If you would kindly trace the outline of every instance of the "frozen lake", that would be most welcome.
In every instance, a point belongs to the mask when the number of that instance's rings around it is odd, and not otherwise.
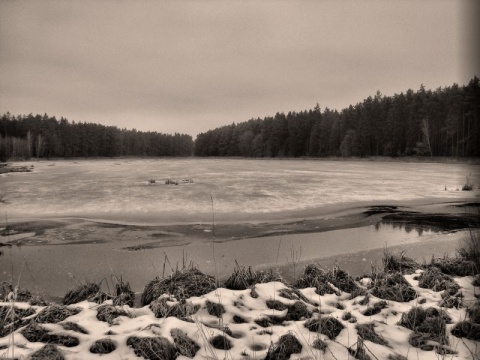
[[[237,221],[284,218],[294,214],[299,217],[312,214],[328,205],[354,203],[400,201],[431,198],[461,200],[478,196],[478,192],[453,191],[461,188],[470,173],[473,180],[479,172],[479,165],[354,161],[283,160],[213,159],[110,159],[104,160],[58,161],[45,161],[31,162],[36,167],[33,173],[0,174],[0,195],[5,194],[6,203],[0,205],[0,211],[13,221],[26,218],[76,217],[147,223],[184,222],[210,222],[212,218],[211,195],[214,200],[215,221]],[[180,180],[193,178],[194,184],[181,183],[177,186],[164,184],[165,179]],[[156,180],[156,184],[148,185],[150,179]]]
[[[457,164],[432,164],[356,161],[208,159],[207,159],[114,159],[110,160],[52,161],[34,161],[34,173],[0,174],[0,193],[6,201],[0,204],[3,219],[13,222],[29,219],[82,218],[149,225],[180,223],[212,223],[212,196],[214,200],[215,222],[255,222],[319,216],[329,224],[350,209],[368,204],[376,205],[414,202],[469,201],[478,198],[478,189],[470,192],[455,191],[463,185],[468,174],[474,182],[480,167]],[[167,256],[172,267],[180,264],[185,254],[205,272],[225,277],[233,270],[235,260],[245,266],[261,267],[289,265],[295,261],[307,262],[317,259],[337,259],[346,270],[359,274],[369,270],[371,261],[381,265],[381,250],[384,246],[405,251],[415,258],[454,254],[462,232],[452,234],[410,231],[385,225],[379,228],[374,225],[305,234],[291,234],[217,242],[213,238],[176,244],[175,235],[169,245],[137,251],[125,251],[126,246],[140,245],[135,228],[112,241],[104,242],[100,228],[91,231],[98,241],[85,243],[42,245],[32,241],[30,245],[0,248],[0,280],[20,282],[21,286],[54,296],[61,296],[79,281],[87,280],[98,282],[113,276],[123,276],[137,292],[152,278],[162,274],[164,260]],[[34,239],[35,233],[8,235],[1,240],[5,242],[26,236]],[[166,179],[179,180],[179,185],[165,185]],[[79,241],[87,237],[81,230],[77,233]],[[191,179],[194,183],[181,183],[181,179]]]

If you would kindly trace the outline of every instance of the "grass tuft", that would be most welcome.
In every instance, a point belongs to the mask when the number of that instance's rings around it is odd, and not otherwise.
[[[91,353],[98,354],[108,354],[112,352],[116,349],[116,345],[114,341],[110,339],[106,338],[98,340],[97,340],[89,349]]]
[[[62,301],[63,305],[68,305],[75,304],[82,301],[87,300],[91,297],[96,295],[100,288],[98,284],[92,283],[85,283],[70,291],[65,295]]]
[[[312,344],[312,347],[325,353],[327,348],[328,348],[328,344],[326,342],[319,338],[316,338]]]
[[[305,296],[297,289],[291,288],[283,288],[278,291],[280,297],[283,297],[290,300],[300,300],[306,303],[314,306],[318,306],[319,304],[310,300]]]
[[[363,340],[367,340],[377,344],[387,346],[389,345],[387,340],[386,340],[375,332],[375,323],[371,322],[370,323],[358,324],[356,326],[357,332],[359,337],[360,336]]]
[[[371,294],[379,298],[392,301],[403,302],[409,302],[417,297],[415,290],[410,286],[403,276],[401,272],[396,272],[392,273],[378,273],[374,275],[373,283],[373,287],[371,290]]]
[[[152,311],[157,318],[175,317],[181,320],[191,322],[191,316],[195,314],[201,307],[198,305],[194,305],[189,301],[183,300],[179,301],[172,305],[169,305],[168,302],[173,302],[176,300],[166,297],[161,297],[153,301],[149,306]]]
[[[387,302],[383,300],[380,301],[375,303],[374,303],[372,307],[368,307],[362,314],[365,316],[372,316],[377,314],[381,312],[381,310],[386,308],[387,306]]]
[[[341,322],[334,318],[330,316],[326,317],[322,317],[311,319],[305,322],[304,326],[310,331],[320,333],[326,335],[329,339],[334,340],[340,333],[344,328]]]
[[[476,274],[478,275],[475,275],[472,281],[472,285],[475,286],[480,287],[480,274]]]
[[[51,344],[62,345],[68,347],[73,347],[79,345],[79,340],[73,336],[65,335],[52,334],[47,330],[36,323],[32,322],[20,332],[28,341],[33,342],[41,342]]]
[[[270,300],[266,300],[266,306],[270,309],[276,310],[278,311],[282,311],[287,309],[287,306],[282,302],[278,300],[268,299]]]
[[[349,354],[351,354],[355,359],[362,360],[371,360],[371,357],[367,354],[364,343],[363,339],[359,337],[356,344],[356,349],[352,348],[354,347],[349,347],[348,350]]]
[[[287,314],[285,318],[285,320],[290,321],[298,321],[304,319],[311,318],[312,314],[308,309],[305,303],[301,301],[297,301],[292,304],[287,305]]]
[[[278,271],[271,269],[264,271],[255,272],[250,266],[247,268],[240,266],[236,261],[236,266],[231,276],[226,280],[225,285],[226,289],[237,290],[243,290],[247,289],[256,284],[262,283],[266,283],[276,281],[280,282],[285,283],[285,281],[282,277]]]
[[[452,335],[459,338],[466,338],[470,340],[476,341],[480,341],[480,325],[474,323],[470,321],[462,321],[456,324],[455,324],[451,330]]]
[[[427,288],[432,290],[436,292],[441,291],[447,290],[450,295],[454,295],[459,290],[459,286],[451,277],[447,275],[442,273],[438,268],[434,267],[430,267],[425,270],[418,278],[419,283],[419,287],[423,288]]]
[[[0,338],[5,336],[13,332],[21,327],[26,325],[30,320],[26,319],[36,313],[33,308],[22,309],[15,306],[0,306]]]
[[[229,339],[223,335],[218,335],[214,337],[209,341],[212,346],[216,349],[223,350],[230,350],[232,347],[232,345]]]
[[[400,354],[396,354],[396,353],[394,354],[388,354],[390,355],[386,358],[389,360],[408,360],[408,358]]]
[[[35,318],[36,323],[50,323],[54,324],[62,321],[69,317],[80,313],[81,309],[77,308],[70,308],[66,306],[62,305],[53,304],[42,309],[39,314]]]
[[[29,358],[29,360],[63,360],[65,359],[62,353],[56,346],[51,344],[47,344],[38,350],[33,353]]]
[[[219,318],[225,313],[225,309],[223,305],[219,303],[214,303],[207,300],[206,303],[207,312],[211,315]]]
[[[233,318],[233,322],[236,324],[242,324],[247,322],[248,321],[243,318],[243,317],[236,315],[234,315]]]
[[[192,266],[189,268],[175,271],[171,276],[161,279],[162,278],[157,278],[149,282],[145,287],[141,297],[142,306],[149,305],[152,301],[165,294],[171,295],[178,299],[184,299],[196,296],[202,296],[218,288],[215,278],[209,275],[205,275],[196,268]]]
[[[174,360],[176,357],[176,349],[166,338],[162,337],[134,337],[136,336],[127,338],[127,346],[133,349],[136,356],[151,360]]]
[[[113,305],[119,306],[128,305],[131,307],[135,306],[134,305],[135,299],[135,294],[131,289],[130,285],[128,282],[124,282],[123,279],[119,279],[121,280],[115,284],[115,296],[113,299]]]
[[[294,287],[301,288],[314,287],[317,294],[321,295],[338,293],[338,290],[334,289],[336,288],[342,291],[350,293],[354,291],[358,288],[353,279],[350,275],[335,265],[333,269],[325,270],[315,264],[308,264],[305,269],[304,272],[296,282]],[[330,284],[334,286],[333,288]]]
[[[472,322],[476,324],[480,325],[480,299],[467,309],[467,313],[470,320]]]
[[[26,289],[18,288],[14,289],[14,286],[9,282],[5,282],[5,281],[0,284],[0,301],[7,301],[8,296],[12,293],[15,293],[15,300],[18,302],[28,302],[32,297],[31,292]]]
[[[472,260],[467,259],[458,257],[454,258],[449,258],[447,255],[442,258],[432,258],[431,263],[426,267],[436,267],[441,270],[445,274],[455,276],[474,276],[479,273],[480,266],[476,262]]]
[[[302,346],[298,339],[293,335],[288,333],[281,336],[276,343],[271,345],[264,360],[288,360],[292,354],[297,354],[302,352]]]
[[[410,345],[425,351],[437,350],[437,353],[441,352],[445,353],[446,349],[443,345],[448,345],[448,338],[446,334],[446,324],[451,322],[450,318],[443,310],[439,310],[433,307],[425,309],[418,307],[413,307],[406,313],[402,314],[399,324],[409,329],[414,331],[409,338]]]
[[[403,251],[398,254],[394,254],[385,249],[384,251],[384,255],[382,259],[383,266],[385,272],[391,273],[392,272],[396,273],[398,272],[402,274],[413,274],[416,270],[420,268],[420,265],[410,258],[405,256]]]
[[[175,346],[178,350],[179,354],[190,358],[194,357],[200,348],[198,344],[187,336],[183,331],[177,328],[171,329],[171,335],[173,339]]]
[[[73,322],[64,322],[66,323],[62,323],[58,324],[61,325],[63,329],[72,331],[84,334],[89,334],[89,332],[84,328],[77,324]]]
[[[473,261],[477,263],[477,267],[480,267],[480,229],[472,229],[468,231],[461,241],[460,246],[457,250],[457,252],[462,259]]]
[[[106,322],[110,324],[112,324],[114,319],[120,316],[129,316],[127,312],[124,310],[111,305],[103,305],[99,307],[98,306],[96,318],[101,321]]]
[[[351,323],[356,323],[357,321],[356,317],[352,315],[350,311],[347,311],[342,314],[342,320],[347,321]]]

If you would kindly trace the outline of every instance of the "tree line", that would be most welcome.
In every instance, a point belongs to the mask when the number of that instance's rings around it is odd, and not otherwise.
[[[12,116],[9,112],[0,117],[0,162],[10,158],[105,157],[128,156],[204,156],[279,157],[320,157],[339,156],[343,157],[392,156],[480,157],[480,126],[479,122],[480,94],[479,78],[475,76],[466,86],[454,85],[431,91],[422,86],[416,91],[411,90],[390,96],[383,96],[380,92],[342,110],[321,109],[318,104],[312,109],[299,112],[278,113],[272,116],[224,126],[199,134],[194,143],[191,136],[177,133],[173,135],[154,132],[143,132],[91,123],[70,122],[63,117],[59,120],[47,115],[26,115]]]
[[[177,133],[173,135],[154,132],[143,132],[135,130],[120,129],[114,126],[106,126],[92,123],[70,122],[63,117],[59,120],[46,114],[42,115],[12,116],[9,112],[0,117],[0,161],[5,161],[10,158],[18,158],[28,159],[32,157],[38,158],[77,157],[105,157],[128,156],[192,156],[194,144],[191,136]]]
[[[318,104],[314,109],[298,112],[278,113],[272,117],[259,118],[236,124],[234,123],[199,134],[195,142],[195,156],[283,157],[376,156],[389,156],[394,157],[409,156],[466,157],[480,157],[480,128],[479,124],[480,90],[478,77],[474,77],[466,86],[454,85],[427,91],[423,85],[416,91],[411,90],[390,96],[383,96],[379,91],[374,97],[370,96],[361,102],[339,111],[326,108],[322,111]]]

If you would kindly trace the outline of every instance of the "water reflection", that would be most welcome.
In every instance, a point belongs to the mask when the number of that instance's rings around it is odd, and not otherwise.
[[[432,232],[436,233],[443,232],[438,226],[431,226],[423,224],[408,223],[393,221],[383,220],[375,225],[375,229],[380,230],[382,226],[388,226],[394,229],[398,229],[403,230],[408,234],[413,231],[417,231],[418,236],[422,236],[426,232]]]

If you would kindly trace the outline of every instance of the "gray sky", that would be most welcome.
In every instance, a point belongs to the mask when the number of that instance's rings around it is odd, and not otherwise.
[[[195,135],[215,127],[274,114],[278,111],[297,111],[313,108],[318,101],[321,107],[341,109],[379,91],[388,96],[411,88],[417,90],[422,83],[432,89],[454,83],[465,84],[475,75],[480,75],[473,59],[478,59],[473,3],[468,1],[435,0],[413,1],[102,1],[18,1],[0,0],[0,113],[9,111],[13,114],[44,113],[71,120],[170,133],[179,132]]]

